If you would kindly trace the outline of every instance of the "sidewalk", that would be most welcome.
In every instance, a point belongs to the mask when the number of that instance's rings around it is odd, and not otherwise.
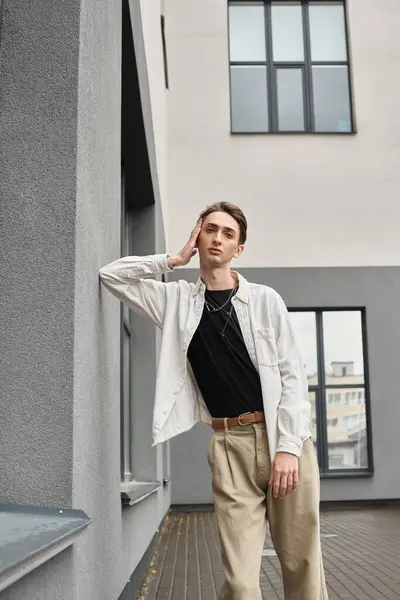
[[[400,509],[383,509],[325,511],[321,517],[321,532],[326,575],[330,600],[400,600]],[[165,521],[148,578],[143,587],[141,600],[216,600],[218,591],[223,581],[217,530],[214,514],[210,512],[177,513],[172,511]],[[272,547],[271,540],[267,536],[262,563],[261,584],[264,600],[284,600],[279,562]]]

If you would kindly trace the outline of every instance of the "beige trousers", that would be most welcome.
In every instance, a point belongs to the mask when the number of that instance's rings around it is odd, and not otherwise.
[[[266,536],[267,516],[272,539],[282,570],[285,600],[328,600],[321,557],[319,515],[319,473],[316,453],[311,439],[305,440],[299,463],[299,484],[297,490],[282,498],[274,498],[268,484],[271,468],[265,423],[215,431],[209,447],[208,458],[212,474],[213,495],[222,551],[222,560],[225,577],[225,582],[219,594],[219,600],[262,600],[259,582],[262,552]]]

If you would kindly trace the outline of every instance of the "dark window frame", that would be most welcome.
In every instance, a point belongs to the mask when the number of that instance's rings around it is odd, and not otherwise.
[[[371,417],[371,403],[369,373],[367,325],[366,307],[325,307],[321,308],[293,307],[288,308],[289,313],[301,312],[315,314],[318,375],[317,385],[309,385],[309,391],[315,393],[316,416],[317,426],[317,451],[321,478],[340,478],[369,477],[373,475],[374,471]],[[349,469],[329,468],[327,420],[327,395],[331,390],[340,389],[358,390],[364,388],[368,467],[356,469]],[[352,384],[326,384],[325,379],[323,316],[324,312],[360,312],[363,351],[364,373],[364,383],[356,385]]]
[[[121,301],[120,310],[120,440],[120,471],[121,481],[125,483],[129,482],[133,480],[131,448],[132,450],[131,425],[131,366],[132,340],[130,320],[130,311]],[[121,256],[129,255],[129,237],[126,233],[129,226],[129,213],[127,199],[125,169],[122,164],[121,176]],[[127,365],[124,359],[124,344],[125,336],[129,337],[129,364]],[[125,372],[128,368],[129,391],[128,394],[128,400],[125,396]]]
[[[167,47],[166,43],[165,22],[165,16],[161,14],[161,34],[162,38],[163,60],[164,68],[165,88],[169,90],[169,81],[168,64]]]
[[[311,39],[309,13],[309,4],[314,0],[296,0],[302,7],[302,12],[304,52],[304,61],[273,61],[272,23],[271,8],[273,4],[285,4],[285,0],[228,0],[228,51],[229,73],[230,103],[230,135],[259,135],[276,134],[283,135],[287,134],[342,135],[353,135],[357,132],[354,105],[353,79],[351,64],[350,39],[347,0],[319,0],[326,5],[341,4],[344,9],[344,23],[345,29],[347,61],[312,61],[311,54]],[[348,70],[349,100],[349,105],[351,125],[349,131],[315,131],[315,124],[313,94],[313,85],[312,70],[313,66],[346,66]],[[268,130],[262,131],[237,131],[233,130],[232,107],[232,80],[231,76],[232,66],[259,66],[266,67],[267,82],[268,122]],[[230,45],[229,6],[237,4],[252,4],[256,2],[264,5],[266,56],[266,61],[230,61]],[[304,130],[279,130],[277,72],[280,69],[301,69],[303,73],[303,96]]]

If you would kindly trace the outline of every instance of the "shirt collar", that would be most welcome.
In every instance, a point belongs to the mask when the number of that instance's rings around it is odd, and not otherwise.
[[[240,273],[236,272],[232,272],[237,276],[239,284],[238,290],[236,294],[239,299],[248,304],[249,290],[249,283]],[[206,290],[206,286],[199,276],[195,285],[194,292],[195,297],[200,291],[204,294]]]

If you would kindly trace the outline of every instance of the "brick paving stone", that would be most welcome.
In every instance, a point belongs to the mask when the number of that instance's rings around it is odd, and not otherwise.
[[[400,508],[326,511],[321,514],[321,536],[326,577],[330,600],[400,600]],[[210,512],[199,512],[177,513],[172,509],[164,523],[150,569],[142,590],[141,600],[216,600],[223,581],[220,546],[215,516]],[[264,600],[284,600],[281,571],[278,558],[273,555],[273,545],[268,533],[265,543],[267,556],[263,556],[260,577],[260,584]]]

